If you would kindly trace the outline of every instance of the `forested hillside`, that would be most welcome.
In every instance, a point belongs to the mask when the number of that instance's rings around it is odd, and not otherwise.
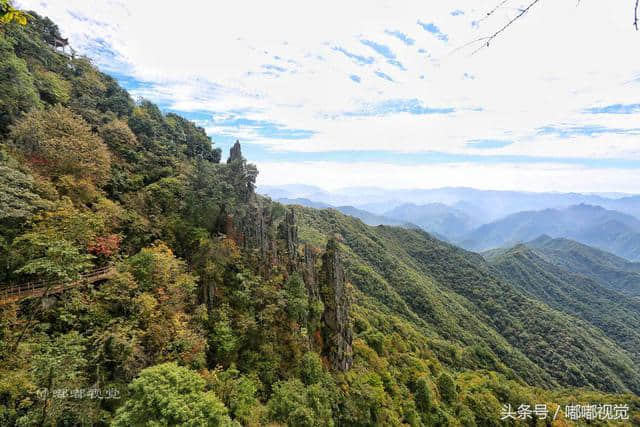
[[[534,249],[524,245],[519,245],[501,253],[496,252],[489,257],[490,262],[504,278],[524,293],[546,304],[575,318],[575,322],[579,324],[584,321],[600,330],[609,339],[628,352],[636,365],[640,364],[640,332],[637,327],[640,322],[640,303],[608,288],[585,276],[573,273],[546,261],[545,256]]]
[[[640,424],[640,371],[635,352],[591,324],[522,292],[494,271],[480,256],[444,243],[421,231],[383,226],[373,228],[333,210],[290,209],[254,193],[258,170],[244,158],[238,142],[224,158],[203,129],[178,115],[164,112],[148,100],[134,102],[115,80],[97,70],[88,59],[55,50],[62,37],[54,23],[31,12],[27,20],[0,19],[0,343],[0,425],[117,425],[234,425],[349,426],[514,425],[512,420],[501,421],[502,407],[543,404],[565,424],[565,407],[574,404],[628,404],[633,423]],[[45,282],[44,295],[10,298],[7,288],[28,282]],[[91,283],[80,280],[83,273],[103,267],[111,274]],[[548,425],[550,420],[531,420],[526,424]]]
[[[338,230],[349,249],[345,254],[347,270],[353,283],[371,297],[415,322],[421,322],[432,336],[467,347],[472,351],[460,360],[471,368],[485,367],[488,361],[493,369],[537,385],[591,386],[608,391],[639,390],[640,371],[628,352],[615,345],[604,333],[531,298],[493,272],[481,256],[442,242],[421,231],[381,226],[374,228],[368,227],[356,220],[341,216],[331,211],[307,210],[301,211],[302,236],[308,232],[312,237],[319,230]],[[636,321],[631,317],[623,317],[633,325]]]
[[[631,262],[607,252],[567,239],[559,238],[554,240],[548,236],[543,236],[531,242],[527,242],[527,246],[534,248],[546,261],[571,272],[591,278],[606,288],[617,291],[630,296],[640,296],[640,263]]]

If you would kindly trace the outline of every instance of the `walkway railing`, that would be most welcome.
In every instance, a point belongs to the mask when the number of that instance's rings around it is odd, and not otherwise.
[[[45,280],[25,283],[14,285],[0,289],[0,305],[20,300],[28,297],[43,296],[45,293],[52,294],[63,292],[64,290],[78,286],[82,284],[91,283],[113,276],[116,271],[115,267],[111,266],[106,266],[88,272],[82,273],[78,279],[70,283],[59,282],[59,280]]]

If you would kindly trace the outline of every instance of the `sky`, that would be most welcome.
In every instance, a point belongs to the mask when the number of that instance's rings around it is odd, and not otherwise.
[[[225,152],[239,138],[246,158],[258,165],[260,185],[309,184],[329,189],[358,186],[393,188],[431,188],[454,186],[504,190],[640,193],[640,55],[636,55],[640,34],[633,28],[633,0],[542,0],[488,46],[477,40],[492,34],[519,13],[526,1],[510,0],[488,15],[502,0],[419,1],[235,1],[230,2],[182,0],[161,8],[158,1],[80,0],[18,0],[17,5],[53,18],[78,53],[89,56],[100,69],[114,76],[136,98],[146,98],[197,122]]]

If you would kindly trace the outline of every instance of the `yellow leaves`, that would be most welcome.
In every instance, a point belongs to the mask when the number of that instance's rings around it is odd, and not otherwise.
[[[47,110],[32,110],[21,118],[11,129],[11,138],[14,146],[35,169],[54,179],[66,175],[71,175],[77,178],[87,179],[95,184],[100,185],[106,181],[110,172],[110,155],[106,146],[100,137],[92,132],[91,128],[83,119],[64,107],[57,105]]]
[[[173,252],[165,242],[161,241],[157,242],[148,249],[143,249],[149,251],[152,253],[157,255],[161,257],[166,257],[173,258]]]
[[[23,26],[27,24],[27,18],[25,14],[21,12],[16,10],[12,10],[4,14],[0,19],[0,23],[6,24],[14,21]]]
[[[105,233],[105,227],[104,218],[90,211],[82,211],[76,208],[69,198],[64,197],[58,203],[56,207],[52,210],[41,213],[34,217],[34,230],[43,233],[47,233],[56,235],[85,247],[93,239],[98,235]]]
[[[8,24],[12,22],[16,22],[20,25],[25,26],[28,22],[28,18],[30,17],[27,13],[13,7],[10,1],[6,0],[2,0],[0,3],[0,24]]]
[[[232,239],[227,237],[221,240],[221,244],[223,255],[234,260],[238,260],[241,255],[236,242]]]
[[[155,313],[158,306],[158,302],[153,295],[147,292],[144,292],[135,298],[134,302],[138,310],[139,315],[141,320],[145,323],[149,323],[153,318]]]
[[[151,293],[161,305],[160,309],[168,313],[177,311],[194,302],[195,296],[196,277],[186,272],[186,267],[183,261],[175,257],[170,248],[163,242],[159,241],[149,248],[145,248],[129,260],[130,270],[143,289]]]
[[[129,149],[135,149],[139,144],[135,135],[124,120],[120,119],[115,119],[100,127],[99,132],[100,135],[106,144],[112,149],[119,153],[124,153]]]
[[[100,197],[93,205],[93,208],[96,214],[103,219],[106,227],[112,229],[118,226],[125,214],[124,208],[118,203],[104,197]]]
[[[62,175],[59,179],[56,185],[60,194],[71,198],[75,202],[86,204],[93,202],[100,194],[94,185],[89,179],[83,178],[76,178],[71,175]]]
[[[50,104],[55,104],[60,103],[65,104],[69,102],[72,87],[70,82],[66,80],[56,73],[39,66],[34,70],[33,74],[35,78],[35,83],[40,93],[41,98]]]
[[[80,76],[75,78],[73,86],[75,91],[80,94],[90,94],[94,96],[101,96],[107,89],[107,87],[103,80],[103,78],[92,65],[89,60],[83,57],[72,59],[75,68],[80,72]]]

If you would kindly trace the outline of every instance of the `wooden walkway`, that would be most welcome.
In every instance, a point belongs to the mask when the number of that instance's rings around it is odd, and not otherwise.
[[[0,288],[0,305],[7,304],[31,297],[41,297],[47,295],[57,294],[69,289],[85,284],[92,283],[113,277],[116,271],[115,267],[111,266],[107,266],[81,274],[78,280],[68,283],[60,283],[56,281],[48,281],[30,282],[11,286],[4,288]]]

